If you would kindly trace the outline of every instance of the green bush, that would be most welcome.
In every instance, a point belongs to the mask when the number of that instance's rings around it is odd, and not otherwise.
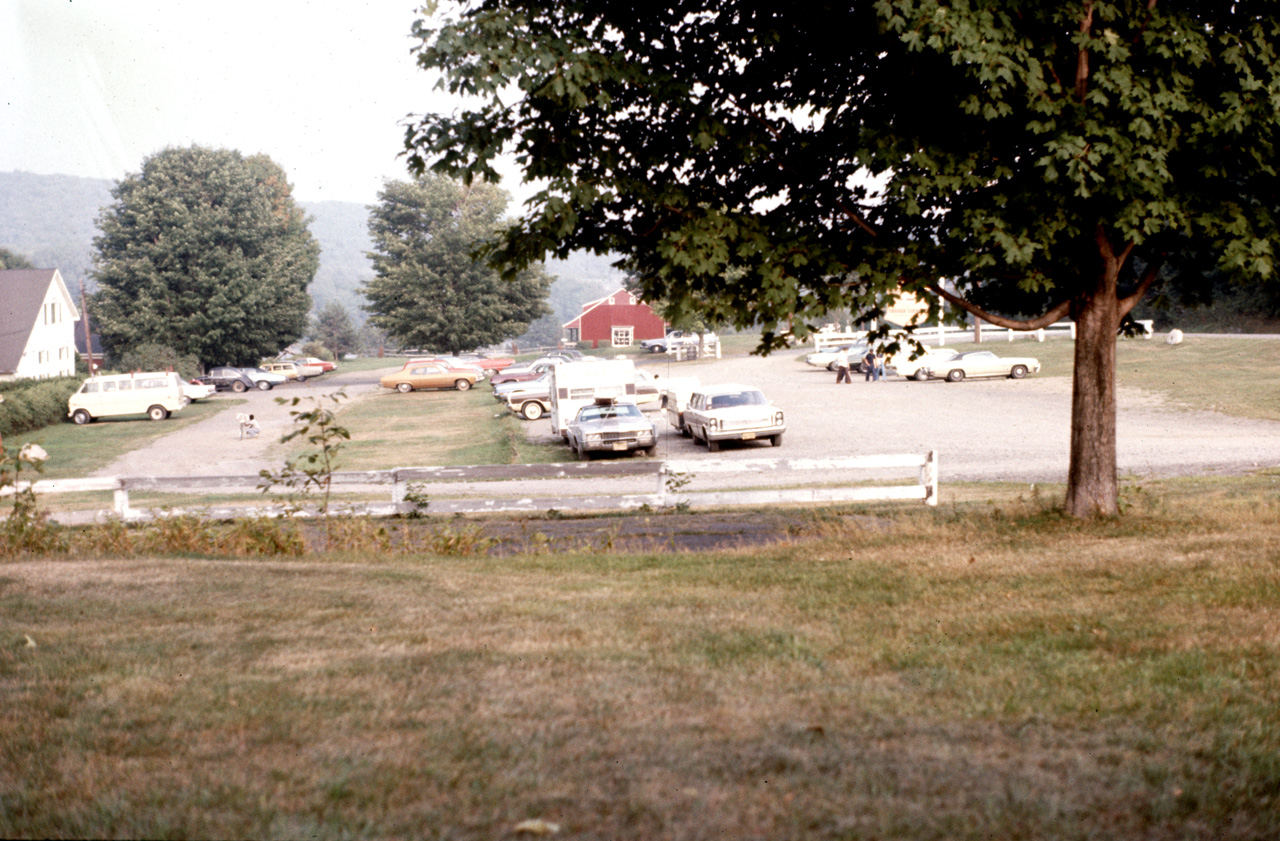
[[[0,405],[0,437],[21,433],[62,422],[67,418],[68,399],[79,387],[82,381],[78,378],[67,377],[47,380],[21,380],[0,384],[0,394],[5,399]]]

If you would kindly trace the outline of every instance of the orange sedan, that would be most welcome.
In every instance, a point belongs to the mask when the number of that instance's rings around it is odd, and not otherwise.
[[[411,362],[399,371],[380,377],[379,386],[394,389],[402,393],[407,393],[417,389],[453,389],[465,391],[471,388],[477,380],[477,373],[473,370],[448,367],[440,363],[424,362]]]

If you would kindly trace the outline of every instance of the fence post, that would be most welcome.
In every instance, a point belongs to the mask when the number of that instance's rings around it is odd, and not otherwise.
[[[663,461],[657,473],[657,481],[658,485],[656,495],[659,509],[665,508],[667,504],[666,493],[667,462]]]
[[[935,508],[938,504],[938,483],[937,450],[930,450],[926,455],[924,463],[921,467],[920,475],[921,483],[925,486],[926,492],[925,504]]]
[[[127,518],[129,510],[129,495],[128,490],[122,479],[116,479],[117,485],[113,492],[114,508],[117,514],[122,520]]]
[[[392,503],[398,504],[404,502],[407,487],[407,483],[401,480],[400,476],[399,469],[394,469],[390,471],[392,479]]]

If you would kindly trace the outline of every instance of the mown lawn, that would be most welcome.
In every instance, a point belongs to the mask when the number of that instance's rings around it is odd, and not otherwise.
[[[292,559],[236,560],[214,556],[38,558],[0,565],[0,836],[507,838],[527,819],[558,824],[565,838],[969,839],[1275,838],[1280,830],[1280,473],[1152,483],[1129,495],[1124,519],[1086,523],[1064,520],[1034,498],[973,501],[932,511],[878,506],[798,517],[795,538],[784,544],[721,553],[665,554],[560,551],[513,556],[399,554],[364,549]]]

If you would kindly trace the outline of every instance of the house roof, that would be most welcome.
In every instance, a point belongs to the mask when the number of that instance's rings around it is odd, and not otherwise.
[[[0,270],[0,373],[9,373],[16,370],[51,283],[56,283],[69,313],[74,321],[79,318],[79,313],[57,269],[19,269],[15,270]]]
[[[637,305],[644,305],[644,302],[634,293],[630,292],[624,288],[620,288],[598,299],[582,305],[582,311],[573,319],[562,325],[562,329],[570,329],[576,326],[580,327],[581,319],[592,310],[605,303],[611,298],[619,294],[634,295]]]

